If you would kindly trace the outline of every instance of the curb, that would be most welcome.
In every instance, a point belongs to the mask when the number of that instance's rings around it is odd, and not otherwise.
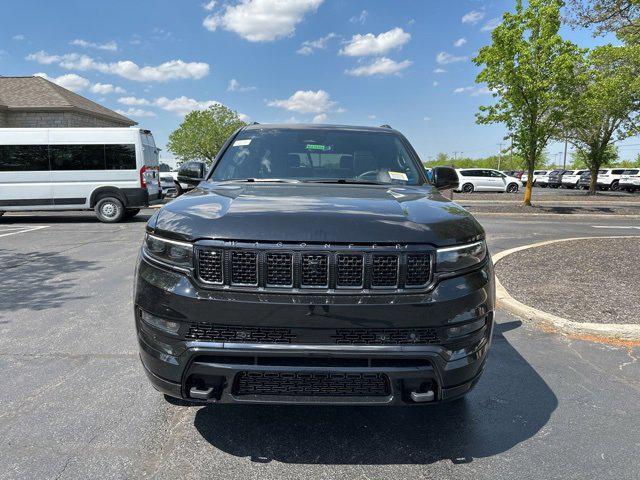
[[[590,335],[598,337],[609,337],[626,340],[640,340],[640,325],[614,324],[589,323],[572,321],[531,307],[520,302],[511,296],[496,276],[496,297],[498,305],[509,312],[532,322],[552,326],[561,332],[571,334]],[[629,236],[599,236],[577,237],[544,241],[505,250],[498,253],[493,256],[494,263],[511,254],[528,249],[561,242],[599,238],[640,238],[639,234]]]

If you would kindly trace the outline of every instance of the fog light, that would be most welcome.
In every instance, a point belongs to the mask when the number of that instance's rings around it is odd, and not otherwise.
[[[141,309],[141,317],[143,321],[151,326],[171,334],[176,334],[180,327],[180,323],[172,321],[163,319],[157,316],[151,314]]]
[[[447,333],[448,337],[458,337],[466,335],[476,331],[482,328],[486,323],[485,318],[469,323],[451,327],[447,328]]]

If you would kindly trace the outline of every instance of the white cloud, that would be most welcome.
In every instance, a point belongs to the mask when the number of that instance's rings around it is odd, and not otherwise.
[[[122,97],[117,99],[118,103],[129,106],[136,106],[151,105],[151,102],[148,100],[143,98],[139,98],[131,96],[127,96],[129,97]]]
[[[76,74],[67,74],[56,77],[49,77],[46,73],[40,72],[33,75],[38,76],[46,79],[62,87],[75,92],[79,92],[88,88],[91,84],[89,80],[83,77]]]
[[[227,87],[227,91],[230,92],[250,92],[256,89],[256,87],[254,87],[247,85],[241,85],[239,81],[238,81],[234,78],[233,78],[229,81],[229,85]]]
[[[433,81],[432,85],[435,87],[439,85],[439,82],[437,81]]]
[[[328,115],[324,113],[322,113],[317,115],[312,119],[312,123],[317,124],[321,124],[326,122],[328,118]]]
[[[178,115],[184,115],[194,110],[203,110],[213,105],[219,104],[219,102],[211,100],[200,101],[184,96],[171,99],[164,97],[159,97],[154,101],[154,105],[164,110],[172,112]]]
[[[16,41],[22,41],[26,40],[26,36],[23,34],[17,34],[13,36],[12,39]]]
[[[376,115],[370,114],[372,115],[368,115],[367,119],[368,117],[368,119],[373,120],[377,118]]]
[[[128,60],[108,63],[97,61],[88,56],[75,53],[60,55],[51,55],[44,51],[28,54],[27,60],[47,65],[55,63],[64,68],[85,71],[92,70],[120,76],[130,80],[148,82],[163,82],[178,79],[200,79],[209,74],[209,64],[200,62],[185,62],[181,60],[171,60],[156,66],[145,66],[141,67],[132,61]]]
[[[96,83],[90,87],[90,92],[98,94],[108,94],[113,93],[122,94],[126,93],[125,89],[121,88],[121,87],[110,84]]]
[[[462,37],[458,39],[453,43],[454,48],[455,47],[460,47],[466,44],[467,42],[466,38]]]
[[[117,51],[118,49],[117,43],[115,41],[111,41],[104,43],[99,43],[91,42],[81,39],[75,39],[68,43],[71,45],[78,46],[85,48],[94,48],[107,51]]]
[[[468,60],[468,57],[464,56],[456,56],[443,51],[439,53],[436,57],[436,61],[438,64],[445,65]]]
[[[332,32],[325,36],[311,41],[304,41],[301,46],[296,52],[296,53],[304,55],[308,55],[313,54],[315,50],[322,49],[326,49],[328,41],[338,36]]]
[[[398,62],[385,57],[381,57],[370,64],[361,66],[345,71],[348,75],[357,76],[388,75],[396,74],[397,75],[403,70],[412,65],[412,61],[406,60]]]
[[[211,106],[220,104],[220,102],[213,100],[198,100],[184,96],[174,98],[160,97],[153,99],[149,99],[130,96],[118,98],[118,103],[129,106],[129,111],[142,111],[144,110],[133,108],[142,106],[155,107],[175,114],[179,116],[183,116],[194,110],[205,110]],[[249,120],[249,116],[238,112],[238,117],[244,121]]]
[[[202,3],[202,8],[207,11],[212,11],[214,8],[216,4],[216,0],[212,0],[207,3],[203,4]]]
[[[325,90],[311,91],[306,91],[298,90],[287,99],[279,99],[266,102],[268,106],[283,108],[289,111],[305,114],[308,113],[318,114],[325,113],[334,109],[337,104],[337,102],[331,100],[329,95]]]
[[[237,3],[225,5],[222,10],[206,17],[203,22],[204,27],[211,31],[221,28],[225,30],[234,32],[244,39],[253,42],[260,42],[273,41],[280,38],[291,36],[295,31],[296,26],[303,20],[306,14],[315,12],[324,0],[241,0]]]
[[[356,16],[354,16],[350,18],[350,22],[355,23],[359,23],[363,25],[364,25],[368,16],[368,11],[366,10],[362,10],[360,14]]]
[[[489,32],[495,29],[501,23],[501,19],[497,17],[491,19],[487,21],[483,27],[481,29],[482,32]]]
[[[423,120],[426,121],[430,121],[431,119],[431,117],[427,116],[423,117]]]
[[[432,71],[436,74],[442,74],[447,72],[448,71],[442,68],[437,68]]]
[[[371,33],[363,35],[359,34],[355,35],[351,39],[340,52],[341,55],[354,56],[383,55],[393,49],[400,48],[411,39],[411,35],[401,28],[397,27],[385,32],[381,33],[377,36]]]
[[[488,87],[484,86],[469,86],[465,87],[459,87],[453,90],[453,94],[467,93],[471,96],[476,96],[488,94],[492,94],[493,93]]]
[[[157,116],[155,112],[138,108],[131,107],[125,111],[121,110],[116,110],[116,112],[122,115],[128,116],[139,117],[155,117]]]
[[[474,25],[484,18],[485,14],[484,12],[478,11],[471,11],[467,13],[462,17],[462,23],[466,23]]]

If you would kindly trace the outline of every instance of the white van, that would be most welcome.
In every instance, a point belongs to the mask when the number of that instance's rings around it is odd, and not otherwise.
[[[517,193],[520,185],[520,180],[515,177],[508,176],[503,173],[493,169],[478,169],[467,168],[463,169],[455,169],[459,177],[459,188],[453,191],[459,192],[470,193],[476,191],[491,191],[500,192]]]
[[[161,198],[158,165],[158,151],[150,131],[137,128],[0,128],[0,215],[7,211],[50,210],[83,210],[94,209],[100,221],[111,223],[134,216],[151,201]]]

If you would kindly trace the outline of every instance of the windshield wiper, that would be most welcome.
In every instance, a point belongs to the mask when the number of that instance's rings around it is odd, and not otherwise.
[[[312,180],[304,180],[305,183],[310,183],[333,184],[351,184],[372,185],[386,185],[380,182],[363,180],[353,179],[314,179]]]

